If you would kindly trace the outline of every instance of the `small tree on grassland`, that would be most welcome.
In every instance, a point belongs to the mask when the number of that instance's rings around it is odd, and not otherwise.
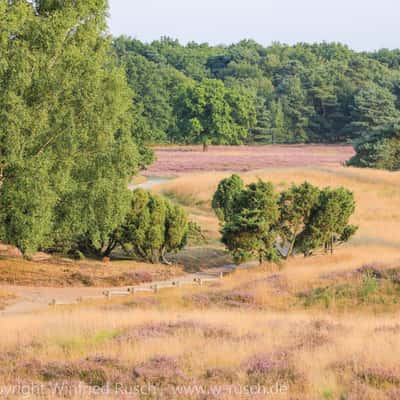
[[[252,257],[257,256],[261,264],[265,259],[270,260],[277,260],[278,257],[275,245],[277,234],[277,224],[279,217],[279,209],[277,201],[277,196],[271,183],[267,183],[260,180],[259,182],[250,184],[234,198],[232,209],[232,213],[229,213],[222,231],[222,241],[231,252],[234,258],[235,262],[240,263]]]
[[[328,188],[321,190],[306,182],[298,186],[294,185],[279,196],[275,194],[273,185],[260,180],[243,188],[243,183],[238,176],[234,175],[230,178],[224,179],[219,185],[213,199],[213,207],[222,224],[222,241],[233,256],[235,262],[239,263],[256,255],[261,263],[265,260],[278,260],[284,253],[279,247],[283,243],[287,249],[285,256],[289,257],[295,250],[303,252],[305,256],[311,255],[315,249],[322,247],[333,254],[334,245],[346,242],[356,233],[358,227],[349,224],[349,220],[355,209],[354,195],[348,190],[343,188],[333,189]]]
[[[356,154],[353,158],[349,160],[347,164],[351,166],[372,168],[385,169],[393,171],[397,171],[400,170],[400,123],[398,122],[378,127],[370,131],[359,138],[354,143]]]
[[[346,242],[357,232],[358,228],[357,226],[349,224],[349,220],[355,209],[355,202],[353,193],[344,188],[333,189],[327,188],[321,191],[318,201],[312,211],[307,225],[303,232],[299,235],[296,245],[303,252],[305,256],[311,255],[314,250],[320,247],[324,248],[325,252],[329,252],[333,253],[335,244]]]
[[[279,226],[280,236],[283,242],[286,244],[287,250],[286,258],[290,257],[294,251],[297,238],[308,224],[312,211],[317,203],[319,198],[320,190],[316,187],[307,182],[297,186],[293,185],[290,189],[281,193],[279,201],[280,215]]]

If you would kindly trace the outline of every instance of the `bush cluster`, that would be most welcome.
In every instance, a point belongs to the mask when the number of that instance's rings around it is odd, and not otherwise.
[[[120,246],[126,254],[137,257],[142,260],[154,263],[163,262],[168,263],[165,257],[167,253],[173,252],[181,249],[186,245],[189,234],[190,226],[187,214],[183,208],[174,204],[164,197],[154,195],[147,191],[141,189],[137,189],[132,193],[131,206],[129,211],[125,218],[124,222],[116,229],[110,233],[106,241],[97,245],[91,241],[89,236],[83,236],[78,244],[79,249],[84,252],[104,256],[110,255],[113,250]]]
[[[297,253],[302,253],[306,256],[311,256],[318,249],[333,253],[335,245],[347,242],[356,232],[358,227],[348,223],[355,210],[355,201],[352,192],[342,187],[334,189],[330,188],[320,189],[306,182],[300,185],[292,185],[289,189],[278,194],[272,183],[268,183],[261,180],[246,186],[238,175],[234,175],[221,181],[213,198],[212,205],[221,223],[222,241],[233,256],[235,262],[239,263],[257,256],[261,264],[264,260],[275,261],[284,258],[288,258]]]

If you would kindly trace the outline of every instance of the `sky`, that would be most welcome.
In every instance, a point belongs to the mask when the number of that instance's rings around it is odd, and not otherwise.
[[[190,41],[207,42],[214,44],[230,44],[243,39],[253,39],[264,45],[277,41],[285,43],[333,41],[345,43],[355,50],[374,50],[380,48],[400,48],[400,0],[109,0],[111,11],[109,23],[111,33],[115,35],[125,34],[147,42],[158,39],[163,35],[178,39],[184,44]]]

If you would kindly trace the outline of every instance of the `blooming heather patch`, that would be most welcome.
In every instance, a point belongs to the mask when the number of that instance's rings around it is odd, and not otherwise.
[[[357,381],[353,381],[349,386],[349,391],[343,396],[342,397],[347,400],[378,400],[376,397],[376,393],[373,392],[369,386],[362,382]]]
[[[68,362],[52,361],[44,363],[36,359],[32,359],[27,361],[17,361],[12,371],[14,376],[34,378],[46,382],[82,382],[90,386],[102,387],[107,384],[124,383],[130,383],[130,378],[128,369],[121,365],[117,359],[110,358],[102,356],[94,356],[72,362]]]
[[[400,389],[396,388],[394,389],[388,390],[386,394],[388,400],[396,400],[400,399]]]
[[[251,281],[242,285],[237,289],[242,290],[250,290],[260,286],[265,286],[265,285],[274,290],[275,293],[278,294],[286,293],[289,289],[289,285],[287,280],[284,276],[277,274],[273,274],[268,277]]]
[[[275,354],[260,354],[252,357],[243,363],[242,367],[245,371],[249,379],[252,384],[264,384],[268,382],[272,383],[279,381],[295,384],[305,384],[306,380],[305,376],[297,371],[292,364],[288,357],[287,357],[282,353],[277,353]]]
[[[233,290],[235,291],[228,292],[224,294],[223,295],[221,300],[226,306],[235,307],[250,306],[254,306],[257,304],[256,300],[254,296],[250,291],[238,290]]]
[[[107,277],[104,280],[107,285],[115,286],[128,285],[136,285],[144,283],[149,283],[153,281],[153,276],[149,273],[145,271],[136,271],[134,272],[125,272],[121,274]]]
[[[141,383],[150,383],[159,386],[171,384],[177,384],[185,382],[188,379],[179,366],[178,362],[175,358],[163,356],[156,356],[134,368],[133,375],[134,380]]]
[[[206,308],[212,305],[212,298],[211,293],[199,293],[193,295],[185,296],[184,299],[189,302],[194,304],[197,307],[202,308]]]
[[[298,167],[321,166],[340,166],[354,155],[354,149],[350,146],[296,145],[298,146],[276,145],[274,146],[211,146],[208,152],[203,152],[201,146],[171,147],[155,147],[157,161],[143,174],[148,176],[155,175],[171,176],[196,172],[215,171],[234,171],[241,172],[272,167]]]
[[[196,321],[186,320],[187,321],[169,322],[162,322],[152,323],[132,328],[127,332],[120,335],[116,338],[120,343],[124,343],[132,341],[155,338],[159,338],[181,334],[184,332],[190,331],[193,333],[198,333],[202,335],[206,338],[223,339],[233,339],[234,337],[233,333],[228,329],[224,327],[214,326],[209,324],[201,323]]]

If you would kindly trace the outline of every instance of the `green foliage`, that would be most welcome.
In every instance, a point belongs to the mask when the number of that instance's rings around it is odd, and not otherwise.
[[[360,293],[360,297],[361,297],[363,301],[367,301],[370,296],[376,293],[379,289],[379,283],[377,279],[371,274],[367,272],[363,277],[362,286],[361,284]]]
[[[383,169],[394,171],[400,170],[400,127],[399,123],[378,127],[364,135],[354,143],[356,154],[348,163],[349,166],[365,167]]]
[[[244,184],[242,180],[238,175],[235,174],[230,177],[225,179],[220,182],[212,200],[212,207],[221,222],[228,220],[233,216],[233,211],[236,199],[241,192],[244,188]]]
[[[133,192],[131,203],[131,209],[124,222],[114,235],[114,240],[121,244],[127,253],[134,255],[146,261],[157,263],[165,260],[166,253],[174,252],[183,248],[187,244],[188,226],[188,218],[184,209],[177,205],[173,204],[168,200],[159,196],[153,195],[149,192],[139,189]]]
[[[320,192],[318,201],[311,211],[308,222],[305,228],[299,236],[295,245],[303,252],[305,256],[311,255],[314,250],[322,247],[327,251],[333,252],[335,244],[339,244],[349,240],[356,232],[358,228],[349,224],[349,220],[355,210],[355,202],[353,193],[344,188],[333,189],[327,188]]]
[[[128,181],[138,168],[140,156],[132,137],[132,93],[127,85],[124,71],[110,54],[110,42],[106,34],[107,2],[103,0],[67,1],[46,0],[33,2],[22,0],[0,4],[0,83],[0,111],[1,239],[17,245],[25,253],[41,248],[58,246],[66,248],[82,238],[97,250],[102,248],[110,233],[122,223],[129,206]]]
[[[53,211],[57,198],[54,189],[49,185],[48,176],[49,163],[43,161],[42,164],[29,162],[14,163],[8,166],[4,173],[4,181],[1,188],[0,205],[0,214],[1,236],[3,241],[10,243],[16,246],[25,254],[35,251],[38,247],[50,243],[50,236],[53,226]]]
[[[205,79],[200,82],[191,84],[187,86],[181,86],[181,92],[175,105],[175,111],[177,120],[177,124],[175,132],[176,136],[183,135],[179,140],[188,143],[200,143],[205,145],[212,144],[240,144],[247,137],[249,130],[255,125],[255,110],[250,98],[234,89],[228,89],[221,81],[210,79]]]
[[[277,234],[276,225],[279,218],[279,208],[277,202],[277,196],[274,191],[272,184],[261,181],[249,185],[236,194],[232,206],[232,210],[225,214],[225,223],[222,230],[222,241],[232,254],[236,264],[256,256],[259,260],[261,264],[264,259],[273,260],[277,260],[277,254],[275,246],[275,242]],[[231,180],[235,180],[234,176]]]
[[[320,189],[306,182],[298,186],[294,185],[289,189],[281,193],[279,202],[280,214],[279,228],[280,230],[280,237],[283,242],[285,248],[287,248],[287,253],[286,257],[290,257],[292,255],[295,248],[296,241],[298,237],[308,225],[310,220],[311,214],[318,202],[320,194]]]
[[[236,263],[258,256],[260,263],[265,259],[275,261],[282,257],[288,257],[299,251],[303,252],[305,256],[310,256],[314,250],[322,247],[327,251],[333,252],[334,246],[348,241],[357,231],[358,227],[349,224],[349,220],[355,210],[355,201],[352,193],[344,188],[332,189],[328,188],[321,190],[306,182],[298,186],[294,185],[279,195],[276,195],[272,184],[261,181],[243,187],[243,183],[239,176],[234,175],[221,181],[214,196],[212,205],[222,225],[222,241],[231,253]]]
[[[386,125],[399,120],[400,116],[400,112],[396,107],[396,96],[388,89],[380,86],[374,83],[369,83],[357,93],[354,99],[354,104],[352,114],[352,119],[351,128],[356,136],[362,136],[373,129]]]
[[[341,142],[359,137],[382,123],[387,124],[399,113],[400,106],[399,71],[399,59],[398,50],[381,50],[375,53],[357,53],[338,43],[284,45],[276,43],[266,48],[248,39],[229,46],[211,46],[207,44],[188,43],[185,47],[176,40],[166,38],[147,44],[134,39],[123,37],[114,40],[114,46],[122,62],[126,66],[128,79],[138,101],[143,103],[143,115],[151,140],[187,143],[237,143],[242,141],[262,143]],[[235,118],[234,125],[228,128],[232,123],[226,101],[231,109],[236,108],[243,117]],[[238,100],[232,106],[232,97],[226,94],[232,91]],[[204,105],[208,104],[208,115],[204,113]],[[220,119],[227,120],[227,125],[221,124]]]

